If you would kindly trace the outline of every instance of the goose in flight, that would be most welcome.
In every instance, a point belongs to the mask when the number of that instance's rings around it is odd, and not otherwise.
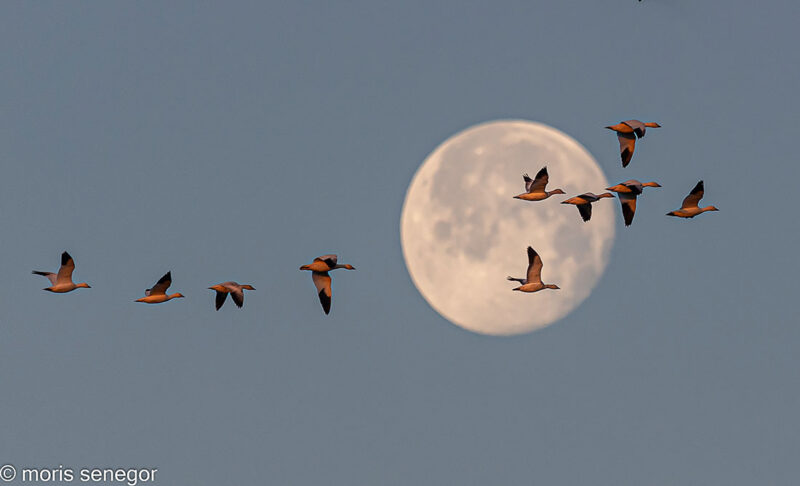
[[[543,264],[541,258],[531,246],[527,247],[528,265],[526,278],[516,278],[509,276],[506,278],[511,281],[517,281],[522,285],[511,290],[533,293],[545,289],[561,289],[557,285],[551,284],[544,284],[541,280],[541,272]]]
[[[136,300],[136,302],[141,302],[151,304],[163,303],[174,298],[183,298],[184,296],[180,293],[176,293],[168,295],[167,296],[166,291],[171,284],[171,271],[168,271],[165,275],[161,277],[153,287],[145,290],[145,297]]]
[[[636,139],[645,137],[646,128],[660,128],[659,123],[650,122],[644,123],[638,120],[628,120],[615,125],[604,127],[616,132],[619,141],[622,164],[623,167],[627,167],[631,160],[634,152]]]
[[[531,179],[528,174],[524,174],[525,188],[527,192],[514,196],[514,198],[529,201],[538,201],[546,199],[552,195],[557,194],[565,194],[563,190],[559,189],[556,189],[552,191],[545,191],[545,188],[549,180],[547,169],[545,166],[537,173],[535,178]]]
[[[636,208],[636,204],[637,196],[643,193],[643,187],[661,187],[657,182],[650,182],[642,183],[637,180],[630,180],[605,189],[617,193],[619,198],[625,223],[625,226],[630,226],[633,220]]]
[[[703,198],[704,192],[704,184],[701,179],[696,185],[689,194],[689,195],[684,198],[680,209],[667,213],[668,216],[672,216],[684,218],[692,218],[707,211],[720,211],[714,205],[701,208],[699,206],[699,201]]]
[[[315,258],[311,264],[301,266],[299,270],[308,270],[312,272],[312,279],[318,292],[319,298],[325,314],[329,314],[331,306],[332,297],[331,278],[328,272],[338,268],[344,268],[350,270],[356,270],[351,264],[337,264],[337,255],[330,254]]]
[[[591,204],[603,198],[614,198],[613,194],[607,192],[599,195],[598,196],[590,192],[573,197],[561,202],[563,204],[571,204],[576,205],[582,219],[585,222],[590,220],[592,212],[592,208]]]
[[[75,284],[72,280],[72,275],[75,268],[75,264],[73,259],[65,250],[61,256],[61,265],[57,274],[52,272],[32,271],[32,274],[44,276],[50,280],[52,286],[42,289],[44,290],[56,293],[64,293],[69,292],[78,288],[92,288],[86,283],[81,283]]]
[[[228,295],[229,294],[237,307],[242,309],[243,305],[244,294],[243,290],[256,290],[252,286],[247,284],[241,285],[232,281],[226,282],[214,285],[207,289],[216,290],[216,310],[218,311],[225,302]]]

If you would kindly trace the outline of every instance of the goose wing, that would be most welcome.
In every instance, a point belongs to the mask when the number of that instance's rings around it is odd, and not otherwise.
[[[689,195],[685,197],[681,205],[681,209],[696,208],[698,207],[699,201],[703,198],[704,192],[704,184],[701,179],[696,185],[689,194]]]
[[[527,270],[527,283],[541,283],[541,272],[543,265],[541,258],[535,250],[530,246],[527,249],[529,264]]]
[[[635,214],[637,197],[628,193],[620,193],[619,198],[621,206],[625,224],[625,226],[630,226],[633,220]]]
[[[215,305],[217,311],[222,307],[225,302],[227,298],[228,293],[224,292],[216,291]]]
[[[32,274],[44,276],[48,278],[51,283],[51,285],[56,285],[56,274],[51,272],[33,271],[32,270]]]
[[[623,167],[627,167],[631,160],[634,152],[636,136],[632,133],[623,133],[617,132],[618,139],[620,147],[620,152],[622,164]]]
[[[322,272],[312,271],[312,278],[318,293],[319,298],[325,314],[329,314],[331,306],[332,297],[331,278],[328,272]]]
[[[72,276],[75,266],[73,258],[65,251],[61,254],[61,266],[58,271],[55,284],[72,283]]]
[[[531,181],[527,174],[525,175],[526,183],[526,188],[529,193],[538,192],[544,192],[545,188],[549,181],[549,177],[546,166],[536,174],[535,178]]]
[[[523,177],[525,184],[525,189],[527,193],[531,192],[531,188],[533,184],[533,178],[532,180],[526,172],[523,176]]]
[[[231,297],[235,304],[238,308],[242,308],[243,306],[243,299],[244,297],[243,290],[240,288],[233,290],[230,293]]]
[[[590,220],[592,212],[592,207],[590,203],[581,204],[576,205],[583,221],[585,222]]]
[[[165,295],[166,291],[171,284],[171,270],[164,275],[158,281],[152,288],[145,291],[145,296],[154,295]]]

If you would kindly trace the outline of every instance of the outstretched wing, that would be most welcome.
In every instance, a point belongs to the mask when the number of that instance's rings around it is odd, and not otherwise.
[[[32,274],[34,274],[44,276],[48,278],[51,283],[51,285],[55,285],[56,283],[56,274],[51,272],[33,271],[32,270]]]
[[[634,152],[636,136],[632,133],[623,133],[617,132],[618,139],[620,147],[620,151],[622,164],[623,167],[627,167],[631,160]]]
[[[319,298],[325,314],[329,314],[331,306],[332,298],[331,278],[327,272],[322,272],[312,271],[312,278],[318,293]]]
[[[165,295],[166,291],[171,284],[171,270],[163,276],[158,281],[149,291],[146,291],[146,295]]]
[[[696,185],[689,194],[689,195],[685,197],[681,205],[681,209],[696,208],[698,207],[699,202],[702,198],[704,194],[704,184],[701,179]]]
[[[56,283],[60,284],[64,283],[68,283],[72,282],[72,274],[74,270],[75,266],[74,261],[70,255],[65,251],[61,254],[61,266],[58,272],[56,279]]]
[[[543,167],[536,175],[532,182],[529,184],[525,183],[529,193],[538,192],[544,192],[545,188],[549,181],[549,176],[546,167]]]
[[[215,305],[217,311],[221,308],[226,300],[228,294],[229,293],[225,292],[216,291]]]
[[[235,289],[237,290],[232,290],[230,293],[232,299],[238,308],[242,308],[243,306],[243,291],[240,289]]]
[[[525,188],[526,192],[531,192],[531,188],[533,183],[533,178],[532,180],[526,172],[523,176],[523,177],[525,184]]]
[[[543,265],[541,258],[538,254],[530,245],[527,249],[529,263],[527,271],[527,283],[541,283],[541,272]]]
[[[584,222],[589,221],[591,217],[592,211],[592,207],[590,203],[587,203],[583,204],[577,205],[578,210]]]
[[[630,226],[633,220],[635,214],[636,206],[636,196],[632,195],[628,193],[620,193],[619,198],[621,206],[625,224],[625,226]]]

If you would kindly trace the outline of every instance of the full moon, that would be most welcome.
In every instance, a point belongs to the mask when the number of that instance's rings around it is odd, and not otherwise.
[[[618,203],[608,198],[594,203],[591,221],[583,222],[575,206],[559,204],[564,199],[587,192],[602,193],[609,184],[604,174],[591,154],[570,136],[544,124],[521,120],[499,120],[473,126],[447,139],[426,158],[415,174],[408,189],[402,211],[400,229],[403,253],[410,276],[420,293],[437,312],[452,323],[474,332],[492,335],[509,335],[525,333],[544,327],[564,317],[587,298],[605,269],[614,237],[614,211],[618,211]],[[561,289],[527,293],[511,291],[520,284],[506,280],[507,276],[525,278],[528,263],[526,249],[530,244],[543,259],[542,282],[557,284]],[[512,198],[525,191],[523,173],[533,177],[545,165],[549,174],[548,192],[559,187],[567,193],[532,202]]]

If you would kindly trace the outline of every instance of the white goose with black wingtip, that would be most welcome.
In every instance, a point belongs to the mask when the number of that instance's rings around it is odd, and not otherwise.
[[[615,131],[617,135],[620,147],[620,154],[623,167],[627,167],[633,156],[634,151],[637,138],[643,138],[646,132],[646,128],[658,128],[662,127],[658,123],[650,122],[642,122],[638,120],[627,120],[614,125],[604,127],[606,128]]]
[[[513,198],[529,201],[540,201],[546,199],[555,194],[565,194],[562,189],[557,189],[550,191],[546,191],[545,188],[549,181],[549,177],[546,166],[537,173],[535,178],[531,179],[528,174],[524,174],[523,178],[525,182],[525,186],[526,192],[513,197]]]
[[[633,220],[635,214],[637,197],[642,193],[644,187],[662,187],[657,182],[650,182],[642,183],[637,180],[629,180],[607,188],[605,189],[617,193],[619,198],[624,219],[625,226],[630,226]]]
[[[609,193],[604,193],[596,196],[594,193],[589,192],[568,199],[561,202],[561,204],[572,204],[576,206],[583,221],[586,222],[591,219],[592,209],[592,203],[593,203],[603,198],[614,198],[613,194]]]
[[[700,208],[699,205],[699,201],[704,197],[704,183],[701,179],[695,186],[689,194],[684,199],[680,209],[668,213],[665,215],[683,218],[693,218],[698,215],[708,211],[719,211],[719,209],[713,205]]]
[[[171,284],[171,270],[159,279],[157,283],[151,288],[145,290],[145,297],[135,300],[138,302],[153,304],[163,303],[175,298],[185,298],[181,293],[176,293],[168,295],[166,291]]]
[[[561,289],[556,284],[544,284],[541,279],[541,272],[543,265],[542,259],[530,245],[527,249],[528,261],[528,265],[526,278],[516,278],[509,276],[506,278],[511,281],[517,281],[522,285],[511,290],[531,293],[546,289]]]
[[[211,286],[208,289],[216,291],[215,305],[217,311],[223,306],[229,293],[235,305],[239,308],[243,308],[244,298],[244,290],[255,290],[255,288],[248,284],[241,285],[233,281],[229,281]]]
[[[72,291],[78,288],[92,288],[86,283],[81,283],[75,284],[72,280],[72,275],[75,268],[75,264],[73,259],[65,250],[61,256],[61,265],[57,274],[52,272],[32,271],[32,274],[44,276],[50,280],[52,286],[42,289],[55,293],[64,293]]]
[[[332,270],[342,268],[355,271],[355,267],[349,264],[337,264],[337,255],[330,254],[315,258],[311,264],[301,266],[299,270],[308,270],[312,272],[312,278],[318,293],[319,298],[325,314],[329,314],[331,309],[332,297],[331,278],[328,272]]]

